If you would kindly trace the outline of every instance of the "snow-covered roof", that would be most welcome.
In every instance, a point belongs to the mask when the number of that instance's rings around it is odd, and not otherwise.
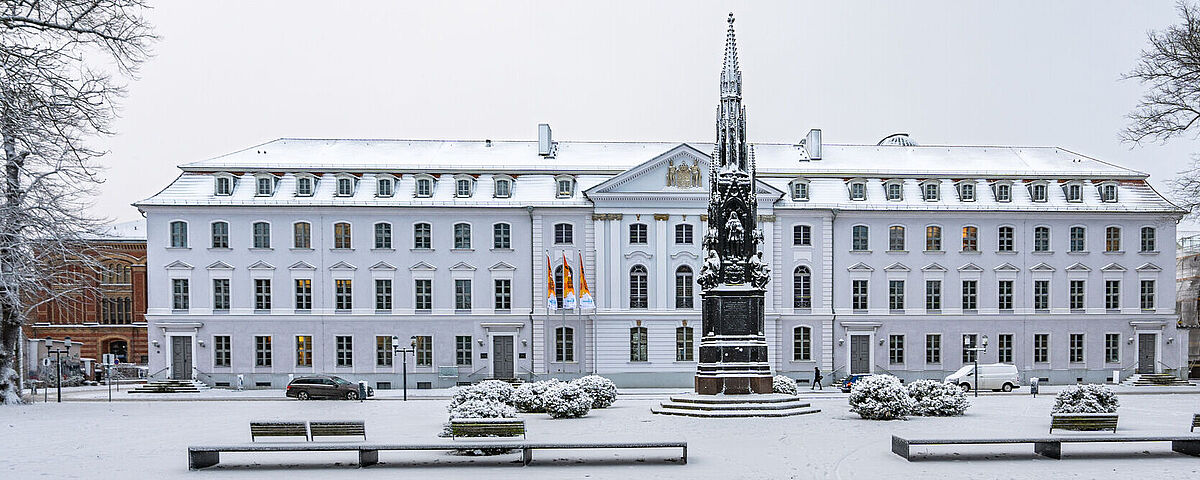
[[[98,229],[92,234],[86,236],[87,239],[92,240],[127,241],[146,241],[146,219],[140,219],[131,221],[117,223],[104,226]]]

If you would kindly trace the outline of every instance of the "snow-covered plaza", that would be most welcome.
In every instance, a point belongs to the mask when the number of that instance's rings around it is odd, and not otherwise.
[[[975,400],[964,417],[936,418],[913,417],[903,421],[867,421],[849,412],[845,395],[831,392],[803,395],[820,413],[787,418],[705,419],[652,415],[649,408],[667,398],[667,391],[626,392],[611,408],[595,410],[580,419],[554,420],[543,414],[525,414],[530,440],[560,441],[687,440],[688,464],[679,463],[677,450],[537,451],[531,466],[521,467],[518,454],[489,457],[465,457],[443,452],[380,452],[380,465],[359,469],[354,453],[306,453],[224,454],[220,465],[200,471],[187,471],[186,448],[190,445],[247,443],[249,420],[295,420],[364,419],[371,442],[435,442],[446,416],[447,400],[413,396],[404,403],[392,391],[366,402],[273,400],[262,392],[206,392],[194,397],[176,396],[131,402],[127,393],[114,394],[118,402],[105,403],[106,390],[72,393],[64,403],[39,403],[0,410],[0,427],[10,441],[0,456],[0,478],[280,478],[495,478],[923,478],[1194,478],[1200,471],[1199,459],[1172,452],[1168,443],[1134,443],[1103,445],[1066,444],[1061,461],[1036,456],[1029,445],[991,446],[915,447],[916,461],[909,462],[890,452],[890,435],[997,436],[1046,435],[1054,393],[1033,398],[1027,394],[986,394]],[[1200,395],[1120,393],[1120,434],[1186,434]]]

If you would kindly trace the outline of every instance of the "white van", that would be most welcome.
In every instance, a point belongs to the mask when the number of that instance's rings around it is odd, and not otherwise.
[[[980,374],[978,380],[978,388],[982,390],[1001,390],[1007,392],[1020,387],[1019,375],[1015,365],[998,363],[994,364],[979,365]],[[965,391],[970,391],[976,384],[974,365],[967,365],[945,378],[945,382],[957,385]]]

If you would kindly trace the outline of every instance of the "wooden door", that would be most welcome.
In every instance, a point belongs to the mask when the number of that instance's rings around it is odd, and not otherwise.
[[[1138,335],[1138,364],[1137,373],[1155,373],[1156,341],[1155,334],[1147,334],[1143,333]]]
[[[514,340],[512,336],[495,336],[493,339],[493,346],[492,350],[493,360],[493,378],[502,379],[514,378],[514,365],[513,350]]]
[[[863,374],[870,373],[871,369],[870,364],[870,337],[866,335],[851,335],[850,350],[850,374]]]
[[[187,380],[192,378],[192,361],[191,338],[184,336],[171,336],[172,366],[171,379]]]

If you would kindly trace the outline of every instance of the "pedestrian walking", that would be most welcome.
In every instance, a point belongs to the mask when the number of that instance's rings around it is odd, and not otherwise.
[[[810,390],[814,389],[818,389],[823,390],[823,386],[821,382],[823,378],[820,371],[819,366],[814,368],[814,376],[812,385],[810,385]]]

